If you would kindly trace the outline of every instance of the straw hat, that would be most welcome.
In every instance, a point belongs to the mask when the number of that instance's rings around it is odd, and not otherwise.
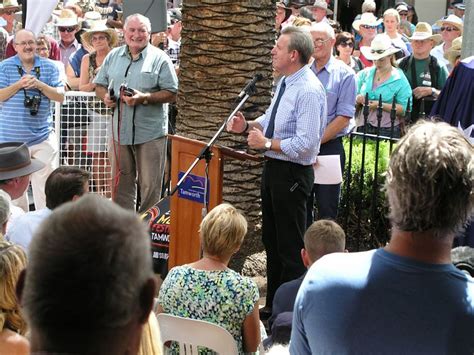
[[[118,37],[117,32],[113,29],[106,26],[106,20],[97,21],[91,22],[91,28],[81,35],[82,41],[88,46],[92,47],[91,40],[93,34],[98,33],[106,33],[110,39],[109,42],[111,48],[114,48],[118,43]]]
[[[80,23],[76,15],[72,10],[66,9],[62,9],[59,16],[56,21],[55,26],[60,27],[67,27],[76,26]]]
[[[327,15],[332,15],[333,13],[333,11],[329,9],[326,1],[324,0],[316,0],[312,6],[310,7],[313,8],[320,8],[325,10]]]
[[[462,44],[462,37],[458,37],[452,41],[452,46],[444,53],[444,57],[449,61],[452,66],[454,66],[455,61],[457,57],[461,56]]]
[[[452,14],[448,16],[447,17],[437,21],[436,24],[436,25],[440,27],[445,24],[449,24],[457,28],[462,32],[463,30],[463,20],[460,18]]]
[[[352,25],[355,30],[359,31],[361,25],[377,26],[384,20],[380,19],[377,19],[374,14],[370,13],[371,12],[366,12],[361,15],[360,19],[354,21]]]
[[[401,49],[393,47],[392,42],[389,36],[383,33],[375,36],[372,42],[370,47],[366,46],[361,47],[360,50],[365,57],[369,60],[378,60],[387,56],[397,53]]]
[[[45,164],[37,159],[31,158],[29,149],[25,143],[18,142],[0,143],[0,180],[6,180],[27,175],[28,175],[44,168]]]
[[[424,40],[429,39],[434,40],[435,44],[439,44],[442,40],[442,36],[438,34],[433,35],[431,26],[428,23],[424,22],[419,22],[416,26],[412,36],[408,39],[411,41],[416,40]]]
[[[2,5],[0,9],[0,13],[1,12],[4,10],[16,10],[16,11],[20,10],[20,7],[17,1],[18,0],[4,0]]]

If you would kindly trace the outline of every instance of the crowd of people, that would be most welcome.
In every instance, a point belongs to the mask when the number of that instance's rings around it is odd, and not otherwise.
[[[0,142],[0,349],[12,353],[103,353],[158,354],[162,352],[156,315],[161,313],[213,322],[223,327],[234,337],[240,354],[291,343],[285,350],[293,354],[354,352],[439,353],[470,353],[474,351],[474,279],[452,266],[450,252],[455,238],[474,216],[474,149],[471,136],[452,124],[422,120],[438,107],[450,72],[458,70],[462,45],[462,6],[433,25],[418,20],[413,6],[401,2],[377,15],[376,2],[366,0],[350,31],[341,30],[327,1],[283,1],[276,3],[275,29],[278,35],[271,53],[275,86],[272,102],[263,116],[251,121],[240,111],[226,124],[229,133],[246,135],[249,148],[265,152],[261,184],[262,238],[266,253],[266,304],[261,308],[257,283],[227,267],[248,233],[245,216],[229,203],[216,206],[202,220],[199,231],[203,258],[171,269],[158,292],[152,268],[149,236],[139,216],[160,200],[165,163],[168,116],[177,94],[182,21],[180,8],[169,9],[167,31],[153,34],[150,19],[138,13],[123,18],[122,1],[99,0],[90,12],[71,2],[55,10],[43,33],[17,28],[19,5],[15,0],[4,0],[0,12]],[[346,165],[343,138],[355,130],[400,140],[391,156],[385,187],[392,225],[390,242],[384,248],[360,253],[347,253],[345,231],[336,223],[342,183],[323,184],[314,178],[319,158],[334,158],[340,175]],[[52,102],[63,102],[67,89],[94,93],[112,113],[110,118],[96,106],[87,124],[108,131],[108,137],[87,136],[95,169],[89,172],[74,166],[58,166],[58,141],[53,125]],[[88,194],[92,185],[111,165],[111,195]],[[27,189],[31,181],[36,211],[28,211]],[[406,121],[406,110],[411,111],[411,121]],[[178,345],[167,343],[173,353]]]

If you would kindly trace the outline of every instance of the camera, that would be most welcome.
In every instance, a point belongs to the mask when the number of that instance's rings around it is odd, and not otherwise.
[[[32,116],[36,116],[38,112],[40,104],[41,104],[41,96],[39,95],[35,95],[31,96],[25,96],[24,103],[24,105],[25,107],[30,109],[30,113]]]
[[[127,96],[130,97],[134,95],[135,94],[135,90],[129,87],[125,84],[122,84],[120,89],[122,93],[123,96]]]

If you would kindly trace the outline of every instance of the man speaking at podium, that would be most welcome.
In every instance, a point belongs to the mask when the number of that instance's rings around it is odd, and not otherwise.
[[[316,160],[326,119],[326,99],[324,89],[307,64],[313,52],[312,38],[309,33],[299,28],[289,26],[283,30],[276,44],[272,50],[273,68],[283,75],[270,105],[265,114],[253,121],[248,122],[240,112],[228,122],[227,131],[235,133],[248,134],[247,140],[250,148],[265,150],[265,160],[261,184],[262,210],[263,225],[262,238],[267,253],[267,287],[266,306],[260,312],[263,319],[270,315],[274,295],[277,288],[283,283],[299,277],[306,271],[300,257],[300,251],[304,247],[303,238],[306,227],[306,201],[310,194],[314,181],[313,164]]]

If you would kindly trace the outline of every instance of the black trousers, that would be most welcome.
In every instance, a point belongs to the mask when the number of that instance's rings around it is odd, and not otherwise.
[[[301,259],[300,251],[304,247],[303,236],[306,229],[306,204],[313,186],[314,174],[312,166],[304,166],[299,164],[272,159],[265,161],[261,186],[262,208],[263,232],[262,237],[267,256],[267,288],[266,305],[271,307],[276,290],[283,283],[298,278],[306,271]]]
[[[335,220],[337,216],[340,197],[341,184],[326,185],[314,184],[314,186],[310,197],[308,200],[308,205],[307,210],[308,214],[307,221],[307,228],[311,225],[314,220],[325,219],[330,219]],[[340,155],[341,170],[343,174],[345,162],[345,154],[342,141],[342,137],[338,137],[321,145],[319,155]],[[316,203],[316,213],[314,213],[314,207]]]

